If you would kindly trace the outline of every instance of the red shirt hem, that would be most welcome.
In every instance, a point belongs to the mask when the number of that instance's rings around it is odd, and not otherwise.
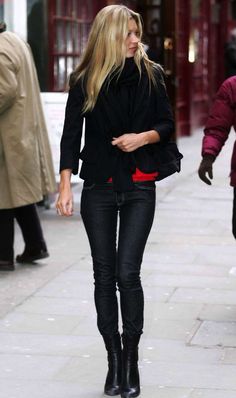
[[[140,170],[137,167],[136,170],[132,175],[132,179],[134,182],[143,181],[155,181],[156,177],[158,176],[158,172],[148,173],[144,173]],[[110,178],[109,177],[108,182],[112,182],[112,178]]]

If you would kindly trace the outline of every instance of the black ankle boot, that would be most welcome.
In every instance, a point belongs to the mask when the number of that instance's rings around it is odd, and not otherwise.
[[[134,336],[122,335],[123,344],[123,348],[122,369],[122,375],[121,398],[129,398],[138,397],[140,394],[140,383],[138,365],[138,346],[140,338],[140,335],[132,335]]]
[[[105,383],[104,390],[104,394],[111,396],[115,396],[120,394],[121,382],[121,372],[122,360],[121,343],[120,334],[118,333],[111,336],[107,335],[103,335],[103,337],[108,354],[108,371]]]

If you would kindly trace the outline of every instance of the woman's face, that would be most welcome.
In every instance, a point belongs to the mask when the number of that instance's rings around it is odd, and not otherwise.
[[[131,18],[128,23],[128,34],[125,42],[126,46],[126,57],[129,58],[133,57],[138,47],[138,43],[140,42],[140,33],[138,29],[138,27],[134,19],[132,18]]]

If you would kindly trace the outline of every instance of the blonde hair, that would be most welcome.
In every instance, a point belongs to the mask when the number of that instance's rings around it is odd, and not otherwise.
[[[133,18],[137,25],[139,34],[141,41],[142,33],[142,25],[141,18],[139,14],[122,5],[110,5],[101,9],[96,16],[93,22],[86,47],[79,64],[74,71],[70,79],[70,86],[73,86],[81,78],[85,85],[85,99],[83,111],[91,111],[95,106],[99,93],[104,82],[108,75],[114,74],[119,76],[124,66],[126,55],[126,47],[125,43],[128,33],[128,21]],[[140,41],[134,59],[139,71],[141,77],[141,60],[143,60],[149,79],[149,83],[155,84],[154,73],[154,67],[155,63],[150,60],[143,49],[143,45]]]

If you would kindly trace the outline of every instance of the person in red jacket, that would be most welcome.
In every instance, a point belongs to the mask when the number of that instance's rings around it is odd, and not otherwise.
[[[202,144],[202,160],[199,167],[198,173],[201,180],[210,185],[213,178],[212,166],[216,158],[220,152],[228,137],[228,136],[232,126],[236,132],[236,76],[233,76],[224,81],[217,92],[216,97],[212,106],[210,112],[204,131],[204,136]],[[232,232],[236,240],[236,141],[234,144],[231,161],[230,184],[234,190],[233,208],[232,227]]]

